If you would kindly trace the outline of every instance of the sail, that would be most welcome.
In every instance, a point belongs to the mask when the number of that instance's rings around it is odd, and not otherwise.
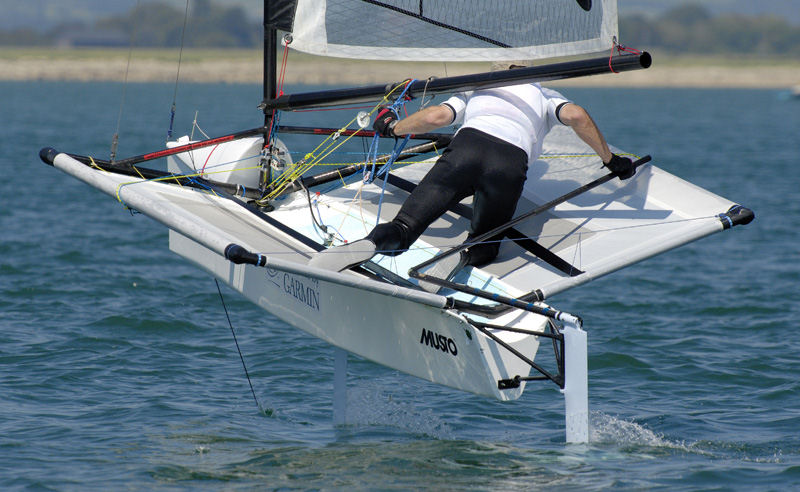
[[[617,0],[595,0],[587,12],[574,0],[405,0],[296,0],[294,11],[287,7],[285,1],[275,2],[281,13],[281,18],[273,21],[274,25],[284,26],[291,20],[292,48],[315,55],[350,58],[407,61],[494,61],[549,58],[597,52],[611,48],[617,33]]]

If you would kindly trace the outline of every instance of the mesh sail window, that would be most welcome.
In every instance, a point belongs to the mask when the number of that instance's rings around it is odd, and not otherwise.
[[[351,58],[408,61],[494,61],[547,58],[597,52],[611,48],[617,32],[617,0],[595,0],[590,11],[584,10],[573,0],[298,0],[292,31],[292,48],[316,55]]]

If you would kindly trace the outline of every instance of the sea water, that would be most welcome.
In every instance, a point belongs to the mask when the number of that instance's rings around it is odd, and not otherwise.
[[[563,397],[552,383],[531,384],[519,401],[500,403],[425,382],[350,356],[347,425],[335,426],[332,420],[333,350],[326,344],[284,324],[223,286],[222,292],[259,403],[253,400],[213,278],[168,251],[165,228],[38,160],[41,146],[107,159],[113,134],[118,131],[120,157],[162,148],[166,137],[174,88],[169,84],[24,82],[0,84],[0,364],[0,490],[260,490],[264,489],[629,490],[784,490],[800,487],[800,335],[798,227],[800,220],[800,100],[787,100],[773,90],[563,89],[564,94],[587,108],[612,143],[629,152],[653,155],[655,165],[756,211],[755,222],[699,241],[555,297],[551,304],[583,317],[589,337],[590,444],[565,445]],[[192,84],[179,87],[175,136],[191,132],[193,119],[211,136],[260,125],[260,86]],[[356,116],[348,113],[286,114],[282,123],[341,125]],[[293,136],[289,146],[306,150],[319,143],[319,137]]]

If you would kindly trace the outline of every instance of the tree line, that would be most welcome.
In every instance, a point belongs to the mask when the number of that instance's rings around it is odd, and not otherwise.
[[[209,0],[192,0],[184,31],[185,12],[166,3],[154,2],[141,2],[126,14],[99,19],[91,25],[71,23],[59,25],[45,32],[38,32],[32,29],[19,29],[8,31],[0,31],[0,45],[33,46],[104,46],[171,47],[183,46],[198,48],[248,48],[260,46],[263,41],[262,26],[238,6],[230,7],[220,6]]]
[[[800,27],[792,25],[780,18],[769,16],[747,16],[730,14],[715,16],[699,4],[687,4],[668,11],[656,18],[650,19],[640,15],[621,17],[619,21],[620,40],[623,44],[642,49],[658,49],[676,54],[683,53],[700,54],[704,53],[721,54],[774,55],[800,57]]]
[[[226,7],[217,5],[211,0],[193,0],[185,33],[183,34],[184,11],[163,3],[142,3],[125,15],[100,19],[92,25],[65,24],[43,33],[28,29],[0,31],[0,45],[33,46],[65,45],[70,46],[108,46],[177,47],[183,42],[185,47],[206,48],[254,48],[261,45],[263,38],[261,25],[238,6]],[[700,4],[688,4],[674,8],[654,18],[641,15],[621,16],[619,23],[620,42],[636,48],[676,53],[749,54],[800,57],[800,28],[778,17],[734,15],[730,14],[714,16]]]

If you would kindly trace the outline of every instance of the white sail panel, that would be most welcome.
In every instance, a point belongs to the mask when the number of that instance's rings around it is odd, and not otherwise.
[[[549,58],[597,52],[610,49],[617,34],[617,0],[594,0],[591,10],[585,11],[573,0],[408,0],[298,0],[294,19],[291,48],[311,54],[349,58],[412,61],[494,61]]]

